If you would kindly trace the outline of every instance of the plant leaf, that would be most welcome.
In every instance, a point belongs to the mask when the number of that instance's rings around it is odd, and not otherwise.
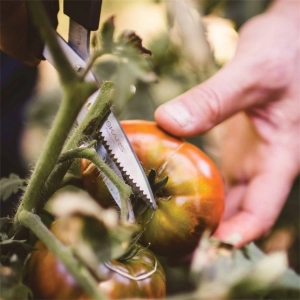
[[[32,251],[35,248],[27,243],[26,244],[26,240],[15,240],[13,236],[12,238],[8,238],[1,241],[0,244],[0,248],[4,247],[8,248],[15,249],[17,245],[21,246],[28,252]]]
[[[151,83],[157,81],[157,77],[153,70],[153,66],[150,60],[151,51],[150,51],[142,46],[142,39],[131,30],[126,30],[121,33],[115,41],[113,40],[114,28],[114,17],[110,17],[104,24],[98,37],[100,50],[101,53],[105,53],[106,60],[102,56],[94,66],[94,71],[96,75],[101,81],[105,78],[107,80],[113,80],[116,84],[116,91],[114,104],[115,106],[115,113],[118,114],[122,112],[128,100],[132,97],[136,90],[136,85],[139,81],[147,83]],[[103,72],[103,63],[105,68],[109,72]]]
[[[134,31],[130,30],[124,30],[119,37],[119,43],[120,43],[127,46],[131,46],[133,51],[133,49],[136,49],[139,53],[144,54],[150,55],[152,54],[150,50],[147,49],[142,46],[142,40]]]
[[[0,218],[0,242],[4,241],[8,239],[8,233],[12,223],[12,219],[8,217],[2,217],[4,218]]]
[[[29,287],[23,284],[21,279],[22,277],[20,270],[14,270],[13,268],[5,266],[1,266],[0,269],[1,294],[1,299],[9,300],[20,299],[30,299],[28,298],[32,296],[32,293]]]
[[[288,295],[299,295],[300,289],[300,280],[298,276],[288,268],[286,253],[280,252],[266,255],[253,243],[248,244],[242,249],[235,249],[228,244],[224,244],[217,240],[210,239],[208,234],[203,236],[195,253],[192,265],[192,272],[197,285],[197,294],[199,299],[205,299],[209,296],[212,299],[270,299],[270,296],[280,291],[281,299],[291,299]]]
[[[126,251],[134,233],[138,229],[132,223],[120,224],[117,211],[113,209],[104,209],[98,204],[85,192],[80,191],[78,192],[60,192],[48,202],[46,208],[54,215],[58,217],[60,221],[56,223],[58,232],[63,233],[71,239],[73,243],[72,246],[76,255],[84,264],[88,266],[99,279],[101,279],[101,270],[98,268],[103,262],[118,258]]]
[[[1,178],[0,183],[0,198],[2,201],[6,201],[11,195],[17,193],[19,190],[23,188],[26,182],[26,180],[24,179],[22,179],[17,175],[13,173],[11,173],[7,179],[7,177]]]
[[[114,43],[113,37],[115,29],[114,20],[114,16],[111,16],[103,25],[101,31],[101,35],[102,47],[104,52],[111,53],[112,49],[113,49]]]

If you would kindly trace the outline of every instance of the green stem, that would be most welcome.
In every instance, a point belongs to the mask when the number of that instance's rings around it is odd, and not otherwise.
[[[86,68],[84,68],[84,69],[80,74],[80,76],[83,80],[85,77],[91,69],[93,67],[94,63],[96,60],[96,59],[100,57],[104,54],[105,54],[105,51],[101,50],[97,50],[99,51],[95,51],[91,56],[87,63]]]
[[[38,207],[43,186],[55,166],[64,144],[76,118],[85,100],[91,94],[91,89],[86,87],[84,83],[77,83],[66,95],[61,104],[55,119],[44,148],[37,162],[32,174],[25,192],[14,219],[16,229],[18,226],[18,215],[24,210],[32,211]]]
[[[83,190],[84,188],[84,186],[81,177],[79,177],[72,175],[69,175],[65,176],[59,188],[63,188],[67,186],[72,186]]]
[[[77,127],[67,142],[64,148],[64,151],[69,151],[79,146],[86,141],[95,130],[100,127],[104,117],[108,111],[111,106],[112,101],[113,87],[113,83],[109,82],[104,82],[97,98],[92,106],[92,109],[90,109],[82,122]],[[69,161],[60,164],[55,167],[48,179],[43,192],[43,203],[49,199],[58,188],[59,188],[64,177],[71,165],[73,161]]]
[[[41,192],[45,182],[55,166],[64,144],[78,114],[85,101],[95,89],[95,84],[89,83],[83,83],[71,66],[60,47],[56,38],[55,33],[51,26],[43,7],[39,1],[26,1],[31,12],[31,16],[39,31],[42,37],[46,42],[50,49],[58,71],[60,76],[61,81],[66,94],[61,104],[57,115],[49,134],[45,147],[40,156],[34,169],[25,192],[21,203],[14,218],[14,230],[17,230],[19,226],[18,221],[19,214],[24,210],[30,211],[39,207]]]
[[[72,161],[77,158],[82,158],[82,156],[85,150],[94,147],[97,143],[96,139],[95,141],[94,139],[89,145],[82,147],[75,148],[62,153],[57,162],[59,165],[59,163],[63,163],[67,161]]]
[[[76,280],[79,285],[84,289],[84,291],[94,299],[107,299],[106,295],[103,294],[98,287],[98,283],[85,266],[73,256],[71,248],[61,243],[53,234],[42,222],[38,216],[30,212],[26,211],[22,211],[19,215],[19,220],[21,224],[31,230],[46,246],[57,258],[58,260],[62,262],[70,273]]]
[[[93,163],[100,171],[101,172],[103,177],[109,179],[114,185],[118,191],[119,193],[121,203],[120,204],[120,208],[121,212],[120,219],[125,222],[128,220],[128,212],[129,214],[127,202],[128,201],[132,191],[130,187],[118,177],[115,173],[99,156],[95,150],[96,149],[87,148],[89,149],[86,149],[81,153],[82,157],[87,159]]]
[[[83,120],[78,126],[68,141],[64,149],[66,151],[67,151],[79,146],[81,142],[85,142],[91,135],[93,133],[100,128],[104,118],[107,113],[112,105],[112,99],[114,91],[114,84],[111,82],[104,82],[102,85],[98,95],[95,101],[91,107],[93,109],[89,109],[87,114]]]

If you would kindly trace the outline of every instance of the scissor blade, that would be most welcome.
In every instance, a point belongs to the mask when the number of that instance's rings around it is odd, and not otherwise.
[[[70,19],[69,26],[69,30],[68,43],[75,52],[85,61],[89,59],[90,53],[89,51],[90,45],[89,46],[90,40],[90,31],[86,29],[81,25],[74,21],[74,20]]]
[[[150,186],[143,169],[122,128],[121,124],[111,111],[105,121],[103,126],[100,130],[100,135],[103,139],[103,143],[110,156],[120,169],[126,183],[130,185],[134,192],[140,195],[147,205],[153,209],[156,209],[156,203]],[[86,63],[58,34],[58,40],[60,45],[70,62],[74,67],[74,69],[82,68],[86,68]],[[77,119],[77,123],[81,123],[84,117],[95,101],[97,95],[97,91],[89,98],[79,114]],[[118,151],[118,147],[116,147],[116,140],[112,139],[107,128],[108,124],[113,124],[110,131],[111,133],[115,132],[118,141],[123,145],[127,152]],[[55,67],[54,62],[52,58],[51,53],[47,47],[45,47],[43,54],[46,59]],[[92,72],[88,72],[85,79],[92,81],[96,81]],[[111,184],[107,184],[108,187],[111,192],[115,191]],[[116,167],[114,170],[117,173]],[[113,163],[111,167],[113,168]]]
[[[98,143],[96,150],[98,154],[105,162],[115,173],[120,179],[124,181],[124,179],[121,172],[116,165],[110,156],[102,143]],[[119,207],[120,209],[122,205],[122,204],[121,201],[122,203],[121,197],[117,188],[116,187],[110,180],[107,176],[103,176],[103,180],[115,201]],[[128,216],[128,221],[132,222],[132,224],[135,220],[133,209],[131,204],[127,202]]]
[[[148,180],[140,163],[131,145],[118,120],[111,111],[106,118],[100,130],[101,141],[104,146],[113,160],[118,166],[124,178],[137,194],[145,201],[147,205],[153,209],[156,209],[157,207],[151,188],[149,186]]]

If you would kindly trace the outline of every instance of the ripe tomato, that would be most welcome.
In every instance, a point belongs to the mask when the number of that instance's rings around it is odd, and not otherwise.
[[[161,265],[152,252],[140,245],[135,246],[145,251],[128,259],[120,261],[116,260],[112,260],[109,264],[102,265],[101,269],[104,274],[108,276],[108,279],[100,282],[98,286],[110,299],[159,298],[164,298],[166,294],[165,274]],[[32,290],[35,299],[91,299],[81,288],[65,268],[63,264],[52,254],[40,240],[35,245],[36,250],[32,252],[28,265],[28,285]],[[71,245],[71,240],[69,236],[64,236],[57,231],[56,221],[51,225],[51,230],[65,245]],[[140,277],[140,280],[135,280],[130,277]],[[145,276],[150,271],[151,275]]]
[[[212,234],[219,224],[224,208],[224,192],[223,181],[218,169],[209,157],[194,145],[176,137],[170,135],[161,129],[153,122],[136,120],[138,121],[125,121],[121,123],[137,156],[142,164],[147,175],[152,168],[156,171],[156,180],[158,181],[168,177],[168,181],[161,191],[155,195],[158,207],[153,216],[149,208],[139,220],[145,230],[140,241],[145,245],[150,244],[150,248],[157,254],[169,256],[178,256],[189,254],[197,245],[200,238],[204,231],[209,230]],[[100,203],[107,205],[113,201],[109,197],[101,178],[98,174],[96,169],[92,165],[88,167],[89,162],[82,160],[82,177],[85,187],[95,199],[101,199]]]

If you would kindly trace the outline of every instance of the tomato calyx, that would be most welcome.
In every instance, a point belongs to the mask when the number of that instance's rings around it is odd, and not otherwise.
[[[163,189],[167,183],[168,181],[168,176],[167,176],[160,180],[157,180],[157,173],[155,169],[151,169],[148,174],[147,177],[150,186],[154,196],[156,200],[169,201],[172,197],[173,196],[166,195],[163,193]],[[147,204],[138,197],[136,195],[132,194],[130,198],[135,216],[139,216],[143,214],[147,209],[148,208]]]
[[[157,178],[157,174],[156,170],[152,169],[149,172],[147,177],[153,193],[156,197],[157,198],[159,198],[159,200],[168,201],[173,197],[171,196],[167,196],[163,194],[163,189],[167,183],[168,181],[168,176],[167,176],[162,179],[158,181],[156,180]]]

